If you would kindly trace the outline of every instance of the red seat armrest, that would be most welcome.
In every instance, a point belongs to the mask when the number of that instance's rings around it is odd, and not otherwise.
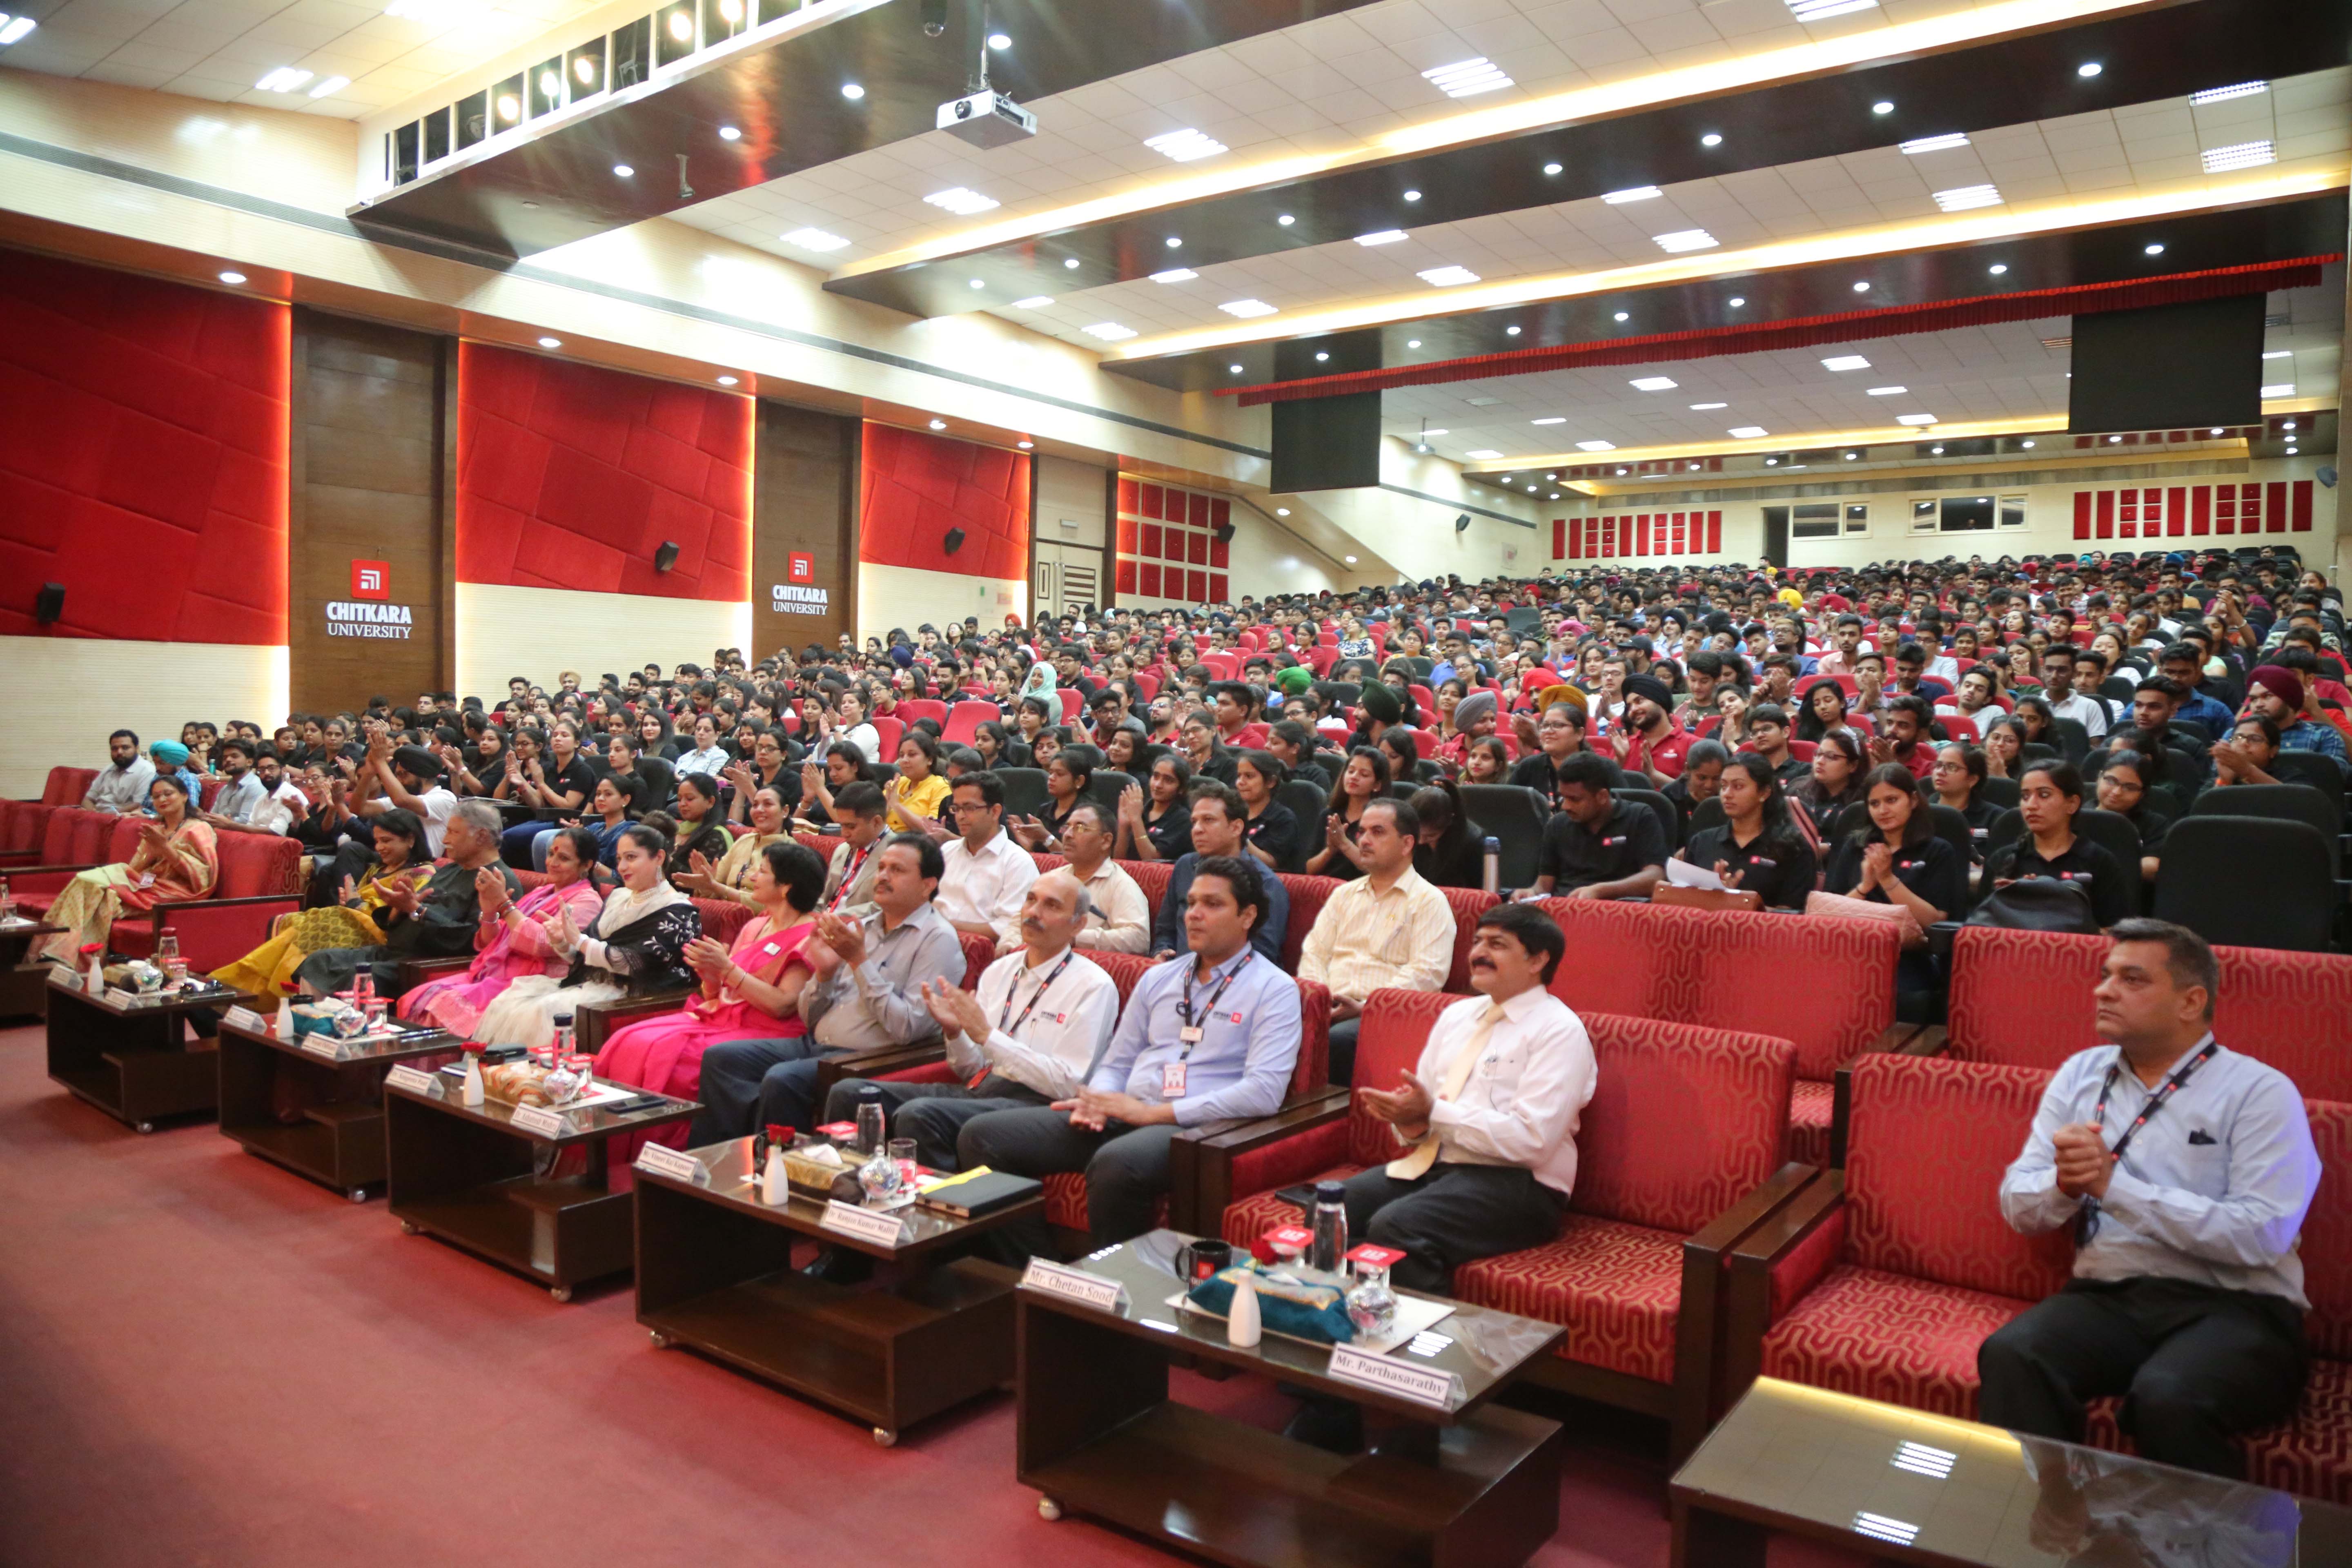
[[[1220,1235],[1224,1210],[1236,1199],[1268,1187],[1255,1173],[1236,1192],[1236,1162],[1245,1155],[1284,1148],[1274,1163],[1285,1170],[1294,1163],[1302,1166],[1296,1175],[1312,1175],[1334,1164],[1346,1154],[1346,1121],[1352,1100],[1351,1090],[1327,1088],[1294,1098],[1271,1116],[1249,1121],[1223,1121],[1180,1131],[1171,1146],[1171,1226],[1206,1237]]]
[[[1760,1373],[1762,1339],[1771,1325],[1811,1289],[1842,1257],[1846,1215],[1843,1171],[1828,1171],[1773,1213],[1733,1247],[1729,1255],[1720,1398],[1726,1405],[1737,1399]]]

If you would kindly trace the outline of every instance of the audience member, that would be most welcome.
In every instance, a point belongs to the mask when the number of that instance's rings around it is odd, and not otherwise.
[[[1615,800],[1612,788],[1613,769],[1600,756],[1572,756],[1559,766],[1560,810],[1546,825],[1538,877],[1533,886],[1517,893],[1522,900],[1559,895],[1574,898],[1615,899],[1644,897],[1663,877],[1666,851],[1663,826],[1644,804]]]
[[[520,888],[511,872],[498,865],[498,812],[485,802],[470,801],[458,805],[446,819],[444,841],[447,854],[420,884],[395,880],[381,884],[383,941],[368,946],[334,948],[309,954],[294,971],[294,977],[310,994],[324,995],[349,990],[361,968],[368,969],[377,994],[396,999],[404,990],[401,969],[404,960],[457,956],[471,950],[481,910],[482,871],[491,868],[505,899],[512,899]]]
[[[1332,892],[1304,941],[1297,972],[1299,980],[1322,984],[1330,991],[1330,1080],[1344,1085],[1350,1082],[1363,1002],[1374,988],[1441,991],[1451,967],[1456,930],[1451,905],[1444,894],[1417,873],[1412,863],[1420,823],[1411,805],[1392,799],[1374,801],[1360,824],[1357,843],[1365,874]]]
[[[1001,777],[985,771],[958,778],[952,787],[952,807],[959,837],[946,843],[938,889],[938,912],[958,933],[987,937],[992,942],[1017,939],[1019,914],[1028,886],[1039,874],[1034,858],[1011,838],[1003,826],[1004,793]]]
[[[1210,859],[1242,856],[1246,816],[1239,795],[1232,787],[1209,779],[1193,786],[1190,841],[1194,847],[1174,863],[1153,927],[1150,952],[1161,960],[1187,952],[1191,927],[1186,920],[1188,890],[1202,864]],[[1253,927],[1251,942],[1270,963],[1278,962],[1287,928],[1288,893],[1279,876],[1266,872],[1260,876],[1266,915]]]
[[[604,900],[591,925],[582,926],[569,902],[558,908],[546,931],[549,947],[567,965],[561,980],[539,973],[516,977],[485,1009],[477,1026],[477,1037],[499,1044],[546,1045],[552,1041],[558,1016],[573,1016],[581,1005],[643,996],[682,987],[692,978],[684,951],[701,932],[699,913],[688,895],[671,886],[663,875],[666,845],[658,833],[640,824],[625,830],[616,847],[614,868],[621,886]],[[467,803],[464,810],[489,811],[479,803]],[[506,897],[512,898],[515,885],[509,878]]]

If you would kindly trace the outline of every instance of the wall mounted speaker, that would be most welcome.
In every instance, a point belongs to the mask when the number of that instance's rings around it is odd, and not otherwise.
[[[654,563],[657,572],[666,573],[673,568],[680,552],[680,546],[675,542],[666,541],[656,548],[654,557]]]
[[[51,582],[43,584],[37,594],[35,610],[36,622],[42,626],[53,625],[61,617],[66,587],[61,584]]]
[[[1471,520],[1468,513],[1458,514],[1454,521],[1454,527],[1457,534],[1465,532],[1470,525]]]
[[[945,553],[951,555],[957,552],[965,542],[966,536],[965,531],[958,527],[950,530],[944,537],[943,547]]]
[[[1218,543],[1230,543],[1235,532],[1235,528],[1231,522],[1214,527],[1213,536]]]
[[[2315,472],[2315,477],[2324,488],[2331,489],[2336,488],[2339,477],[2336,468],[2330,465],[2322,465]]]

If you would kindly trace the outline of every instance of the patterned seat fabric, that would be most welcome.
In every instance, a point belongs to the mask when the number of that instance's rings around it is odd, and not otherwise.
[[[1118,862],[1136,881],[1146,897],[1148,906],[1156,920],[1169,884],[1172,869],[1171,863],[1164,861],[1121,860]]]
[[[1835,1089],[1832,1083],[1801,1079],[1794,1081],[1789,1110],[1789,1159],[1825,1168],[1830,1164]]]
[[[1675,1232],[1602,1219],[1571,1212],[1558,1239],[1542,1247],[1474,1262],[1456,1271],[1454,1292],[1465,1301],[1568,1326],[1569,1332],[1558,1350],[1561,1357],[1660,1383],[1673,1381],[1684,1235]]]
[[[1454,914],[1456,935],[1450,969],[1443,989],[1456,995],[1472,994],[1466,966],[1478,920],[1500,901],[1498,898],[1481,889],[1441,889]]]
[[[2246,1462],[2246,1479],[2256,1484],[2325,1500],[2341,1506],[2352,1504],[2352,1362],[2315,1358],[2311,1364],[2301,1406],[2294,1421],[2243,1436],[2239,1442]],[[2085,1436],[2089,1445],[2128,1454],[2137,1449],[2119,1426],[2122,1401],[2107,1397],[2091,1405]]]
[[[1844,1264],[1833,1268],[1764,1339],[1761,1370],[1767,1375],[1947,1415],[1973,1419],[1978,1400],[1977,1352],[1984,1338],[2032,1304],[2024,1300]]]
[[[1281,968],[1296,974],[1304,942],[1330,895],[1342,884],[1339,879],[1284,873],[1281,878],[1288,897],[1288,922],[1278,957]]]

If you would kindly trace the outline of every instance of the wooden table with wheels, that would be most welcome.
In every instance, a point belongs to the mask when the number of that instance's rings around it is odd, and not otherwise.
[[[2352,1510],[2281,1491],[1767,1377],[1758,1379],[1671,1481],[1674,1568],[1764,1568],[1769,1538],[1777,1532],[1832,1543],[1857,1555],[1945,1568],[2053,1568],[2088,1563],[2232,1563],[2252,1568],[2352,1563]]]
[[[894,1247],[824,1229],[824,1201],[796,1194],[773,1208],[759,1201],[750,1137],[688,1152],[708,1173],[709,1185],[637,1167],[636,1315],[657,1346],[686,1345],[872,1425],[877,1444],[892,1447],[904,1427],[1010,1382],[1013,1373],[1013,1269],[981,1258],[941,1258],[975,1235],[1037,1213],[1043,1195],[969,1221],[915,1205],[900,1210],[900,1238]],[[806,1237],[879,1259],[883,1271],[870,1287],[849,1286],[803,1275],[791,1266],[793,1242]]]
[[[618,1134],[648,1131],[688,1119],[701,1108],[695,1102],[649,1094],[657,1103],[643,1110],[614,1111],[593,1108],[562,1113],[562,1130],[551,1136],[514,1126],[515,1107],[494,1100],[467,1108],[458,1077],[436,1071],[424,1089],[403,1085],[398,1075],[388,1075],[384,1090],[387,1187],[391,1212],[407,1234],[430,1233],[546,1285],[556,1300],[567,1302],[581,1281],[626,1271],[632,1265],[634,1192],[612,1190],[607,1182],[606,1141]],[[581,1170],[557,1171],[546,1152],[585,1154]]]
[[[241,1000],[235,989],[212,984],[145,998],[112,989],[93,996],[81,989],[79,975],[53,967],[47,984],[47,1054],[48,1077],[76,1096],[144,1135],[164,1119],[215,1111],[217,1092],[216,1069],[210,1040],[191,1037],[186,1016],[197,1010],[221,1010]]]
[[[1331,1348],[1266,1333],[1255,1348],[1231,1347],[1223,1321],[1165,1305],[1179,1288],[1174,1255],[1191,1238],[1164,1229],[1082,1258],[1073,1267],[1122,1285],[1125,1302],[1110,1310],[1024,1285],[1018,1291],[1018,1480],[1039,1490],[1044,1518],[1076,1510],[1225,1563],[1345,1568],[1517,1568],[1559,1530],[1559,1425],[1491,1403],[1530,1361],[1550,1352],[1566,1332],[1562,1327],[1463,1303],[1392,1358],[1415,1369],[1458,1375],[1461,1398],[1444,1409],[1328,1374]],[[1349,1401],[1390,1425],[1371,1426],[1367,1450],[1347,1458],[1171,1400],[1168,1365],[1180,1356],[1269,1376],[1287,1386]]]
[[[255,1027],[224,1020],[218,1047],[218,1118],[220,1132],[253,1153],[362,1202],[386,1178],[385,1122],[381,1083],[390,1067],[414,1058],[455,1051],[462,1042],[446,1031],[434,1028],[408,1030],[383,1037],[345,1041],[322,1032],[294,1042],[278,1040],[270,1019]],[[280,1119],[279,1083],[289,1079],[300,1118],[290,1123]]]
[[[34,942],[65,929],[24,916],[0,925],[0,1017],[42,1017],[46,1011],[47,977],[58,970],[56,965],[28,958]]]

